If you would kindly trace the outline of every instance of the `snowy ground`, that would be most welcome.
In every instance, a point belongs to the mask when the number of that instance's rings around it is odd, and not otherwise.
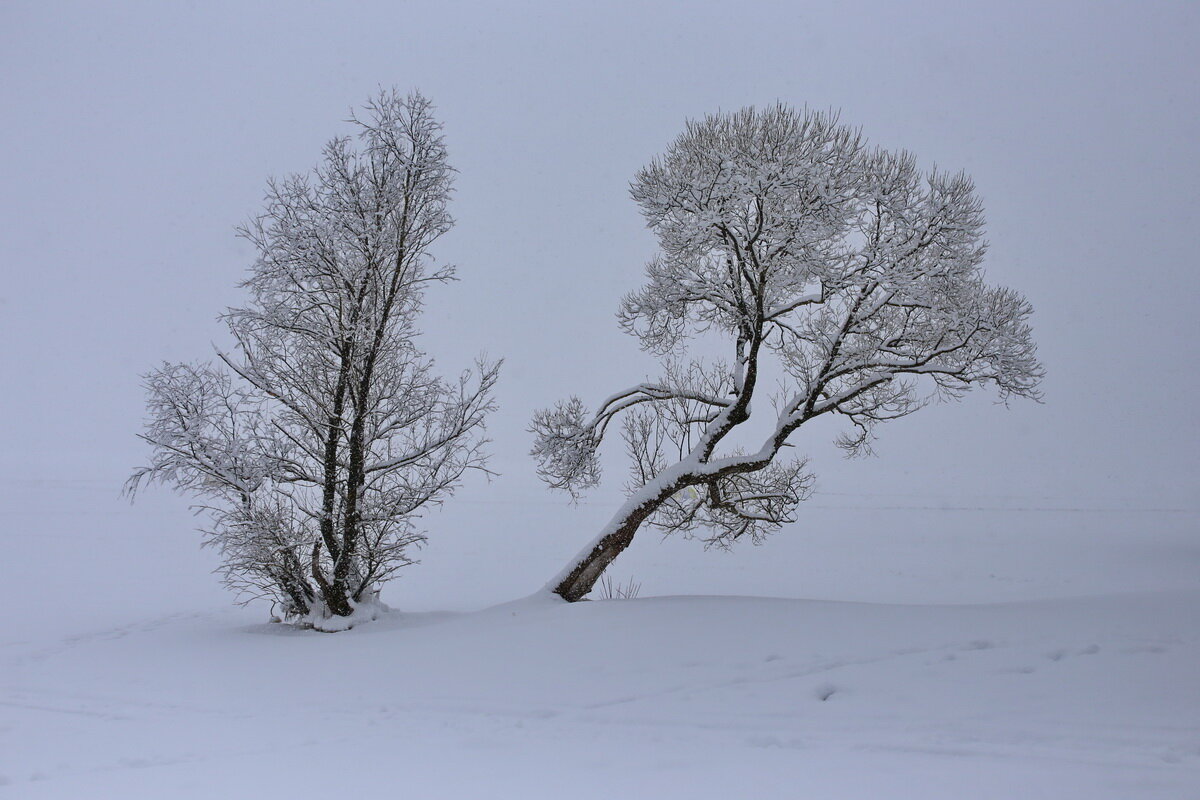
[[[0,796],[39,798],[575,797],[734,798],[1200,798],[1200,539],[1196,512],[1060,509],[1011,502],[898,508],[885,498],[866,509],[814,498],[804,522],[766,545],[732,554],[704,553],[685,542],[640,541],[618,564],[618,576],[643,582],[639,599],[566,605],[538,596],[477,611],[468,610],[531,590],[582,540],[556,529],[570,519],[586,528],[606,507],[525,509],[526,553],[511,551],[512,537],[486,534],[506,512],[498,505],[464,503],[441,520],[473,534],[434,543],[388,598],[401,610],[346,634],[318,634],[265,623],[265,607],[230,608],[182,531],[170,497],[100,517],[65,508],[28,518],[9,512],[10,564],[26,564],[3,597],[9,608],[35,608],[8,621],[0,646]],[[86,495],[88,486],[36,488]],[[497,566],[462,577],[467,564]]]

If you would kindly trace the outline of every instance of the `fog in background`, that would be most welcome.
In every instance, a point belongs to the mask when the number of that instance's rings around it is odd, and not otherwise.
[[[446,513],[430,517],[429,576],[488,574],[498,553],[533,564],[510,589],[530,592],[593,534],[624,479],[622,461],[611,462],[605,488],[579,509],[544,491],[533,475],[526,424],[533,410],[574,392],[591,405],[655,369],[613,321],[619,299],[637,286],[655,244],[627,193],[628,181],[696,116],[775,102],[837,109],[874,144],[913,151],[921,164],[972,174],[988,211],[988,279],[1023,290],[1035,305],[1035,334],[1047,372],[1044,404],[1017,402],[1006,410],[983,391],[882,427],[876,458],[847,461],[829,443],[837,429],[820,426],[793,439],[819,474],[814,508],[857,505],[949,508],[1168,509],[1196,518],[1199,438],[1196,233],[1200,228],[1200,90],[1195,50],[1200,18],[1197,4],[895,3],[352,3],[43,4],[9,2],[0,7],[0,98],[6,118],[0,133],[0,377],[0,492],[10,552],[89,546],[109,581],[135,528],[165,562],[189,558],[196,543],[184,500],[154,489],[131,510],[117,494],[129,470],[144,461],[142,374],[161,361],[209,358],[223,331],[215,315],[244,299],[237,286],[254,254],[232,229],[259,211],[267,177],[310,170],[327,138],[351,132],[344,119],[379,87],[418,88],[435,102],[458,178],[452,211],[458,223],[434,254],[459,266],[460,281],[428,292],[424,343],[446,374],[467,366],[480,349],[506,360],[490,430],[499,478],[468,481]],[[70,577],[32,557],[21,569],[44,569],[47,594]],[[799,524],[769,542],[807,532],[804,505]],[[196,559],[196,586],[216,583]]]

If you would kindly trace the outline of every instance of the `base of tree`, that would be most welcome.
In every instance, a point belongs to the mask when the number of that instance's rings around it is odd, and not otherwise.
[[[271,621],[281,621],[299,628],[329,633],[343,632],[362,624],[373,621],[392,611],[390,607],[377,599],[355,603],[351,601],[353,608],[349,615],[339,615],[331,613],[323,604],[316,603],[311,611],[305,615],[283,620],[276,617]]]

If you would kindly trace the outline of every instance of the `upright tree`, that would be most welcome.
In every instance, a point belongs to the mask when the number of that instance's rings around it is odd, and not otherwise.
[[[982,272],[984,215],[971,180],[962,173],[920,172],[912,155],[869,148],[859,133],[825,113],[779,107],[710,116],[689,124],[664,154],[637,174],[630,191],[659,242],[643,288],[625,297],[618,315],[620,326],[662,361],[662,375],[612,394],[591,414],[576,396],[534,415],[532,427],[540,476],[553,488],[576,494],[597,484],[600,474],[597,451],[618,415],[632,463],[628,502],[550,584],[551,589],[569,601],[580,600],[643,526],[698,536],[723,547],[741,538],[756,540],[794,519],[795,507],[809,494],[812,478],[803,459],[780,459],[794,432],[819,417],[839,416],[849,425],[838,443],[851,454],[868,452],[877,424],[908,415],[934,398],[957,398],[976,385],[993,385],[1001,396],[1037,397],[1041,373],[1028,321],[1031,305],[1016,291],[986,285]],[[746,452],[733,436],[769,398],[773,412],[769,433]],[[702,333],[723,339],[729,361],[706,360],[689,351]]]
[[[143,481],[158,480],[199,496],[210,517],[206,540],[222,552],[224,581],[233,588],[275,599],[288,617],[315,622],[330,616],[346,617],[410,559],[410,548],[425,538],[414,522],[421,510],[444,501],[468,470],[485,470],[482,432],[499,364],[480,361],[477,374],[444,381],[415,341],[425,287],[453,279],[453,267],[434,261],[429,249],[453,224],[447,209],[453,171],[430,102],[419,94],[404,95],[381,91],[352,122],[358,135],[331,139],[313,173],[269,182],[264,212],[239,231],[259,252],[245,283],[249,301],[222,316],[235,344],[230,352],[218,352],[218,365],[164,365],[147,376],[149,419],[142,438],[152,446],[150,464],[134,472],[127,487],[133,493]]]

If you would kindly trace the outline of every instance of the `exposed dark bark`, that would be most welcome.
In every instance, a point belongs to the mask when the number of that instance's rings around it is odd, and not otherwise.
[[[290,610],[292,614],[299,616],[307,615],[311,609],[311,603],[315,599],[311,589],[306,582],[300,581],[289,569],[291,565],[285,565],[284,569],[280,570],[275,579],[286,594],[292,605]]]
[[[320,521],[320,532],[326,548],[334,560],[339,557],[341,550],[335,534],[334,520],[337,491],[339,441],[342,435],[342,423],[349,372],[349,361],[343,348],[342,361],[335,390],[333,407],[328,418],[325,444],[324,448],[322,514]]]
[[[604,571],[632,542],[637,531],[646,519],[650,517],[676,489],[672,489],[642,503],[627,516],[615,530],[601,539],[595,546],[552,591],[570,602],[576,602],[589,594]]]

